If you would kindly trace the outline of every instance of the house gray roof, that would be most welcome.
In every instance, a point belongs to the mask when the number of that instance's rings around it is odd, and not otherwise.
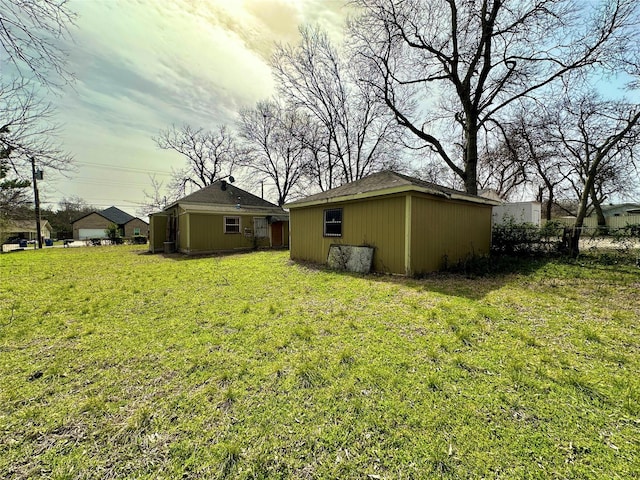
[[[96,213],[98,213],[109,220],[115,224],[120,225],[126,224],[126,223],[135,218],[131,215],[113,206],[108,208]]]
[[[222,181],[218,180],[210,185],[203,188],[174,202],[172,206],[178,204],[208,204],[234,206],[239,204],[245,207],[250,206],[254,207],[273,208],[279,209],[278,206],[226,182],[226,189],[222,190]]]
[[[288,203],[285,207],[293,207],[300,206],[310,203],[317,203],[328,202],[336,199],[358,195],[373,196],[378,193],[383,194],[387,191],[404,190],[416,190],[435,195],[481,203],[497,205],[499,202],[445,187],[395,172],[389,170],[385,170],[329,190],[315,194],[293,202]]]

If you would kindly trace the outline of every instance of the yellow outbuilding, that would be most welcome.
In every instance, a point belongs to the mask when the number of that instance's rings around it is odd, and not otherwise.
[[[490,252],[492,207],[500,202],[454,190],[390,171],[383,171],[333,189],[286,204],[290,214],[290,255],[292,259],[326,264],[331,244],[373,247],[373,271],[409,275],[418,275],[439,270],[475,255],[486,255]]]

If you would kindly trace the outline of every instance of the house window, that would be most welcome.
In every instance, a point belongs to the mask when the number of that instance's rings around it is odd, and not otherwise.
[[[135,227],[134,230],[134,236],[139,236],[140,234],[140,229],[139,227]]]
[[[228,234],[235,233],[240,233],[241,229],[240,228],[240,217],[236,216],[232,217],[224,217],[224,234],[230,233]]]
[[[337,209],[330,209],[324,210],[324,236],[333,237],[338,237],[342,236],[342,209],[341,208]]]
[[[254,217],[254,229],[255,237],[260,238],[265,238],[269,236],[268,232],[268,228],[267,219],[263,217]]]

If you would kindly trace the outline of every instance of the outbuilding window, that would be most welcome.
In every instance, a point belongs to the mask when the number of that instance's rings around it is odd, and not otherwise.
[[[224,233],[227,234],[240,233],[241,229],[240,228],[240,217],[236,216],[228,216],[230,217],[224,216]]]
[[[338,237],[342,236],[342,208],[336,209],[328,209],[324,210],[324,236],[331,237]]]

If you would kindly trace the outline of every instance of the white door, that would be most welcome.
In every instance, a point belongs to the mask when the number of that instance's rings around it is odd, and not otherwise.
[[[265,238],[269,237],[267,220],[263,217],[254,217],[254,234],[256,238]]]

